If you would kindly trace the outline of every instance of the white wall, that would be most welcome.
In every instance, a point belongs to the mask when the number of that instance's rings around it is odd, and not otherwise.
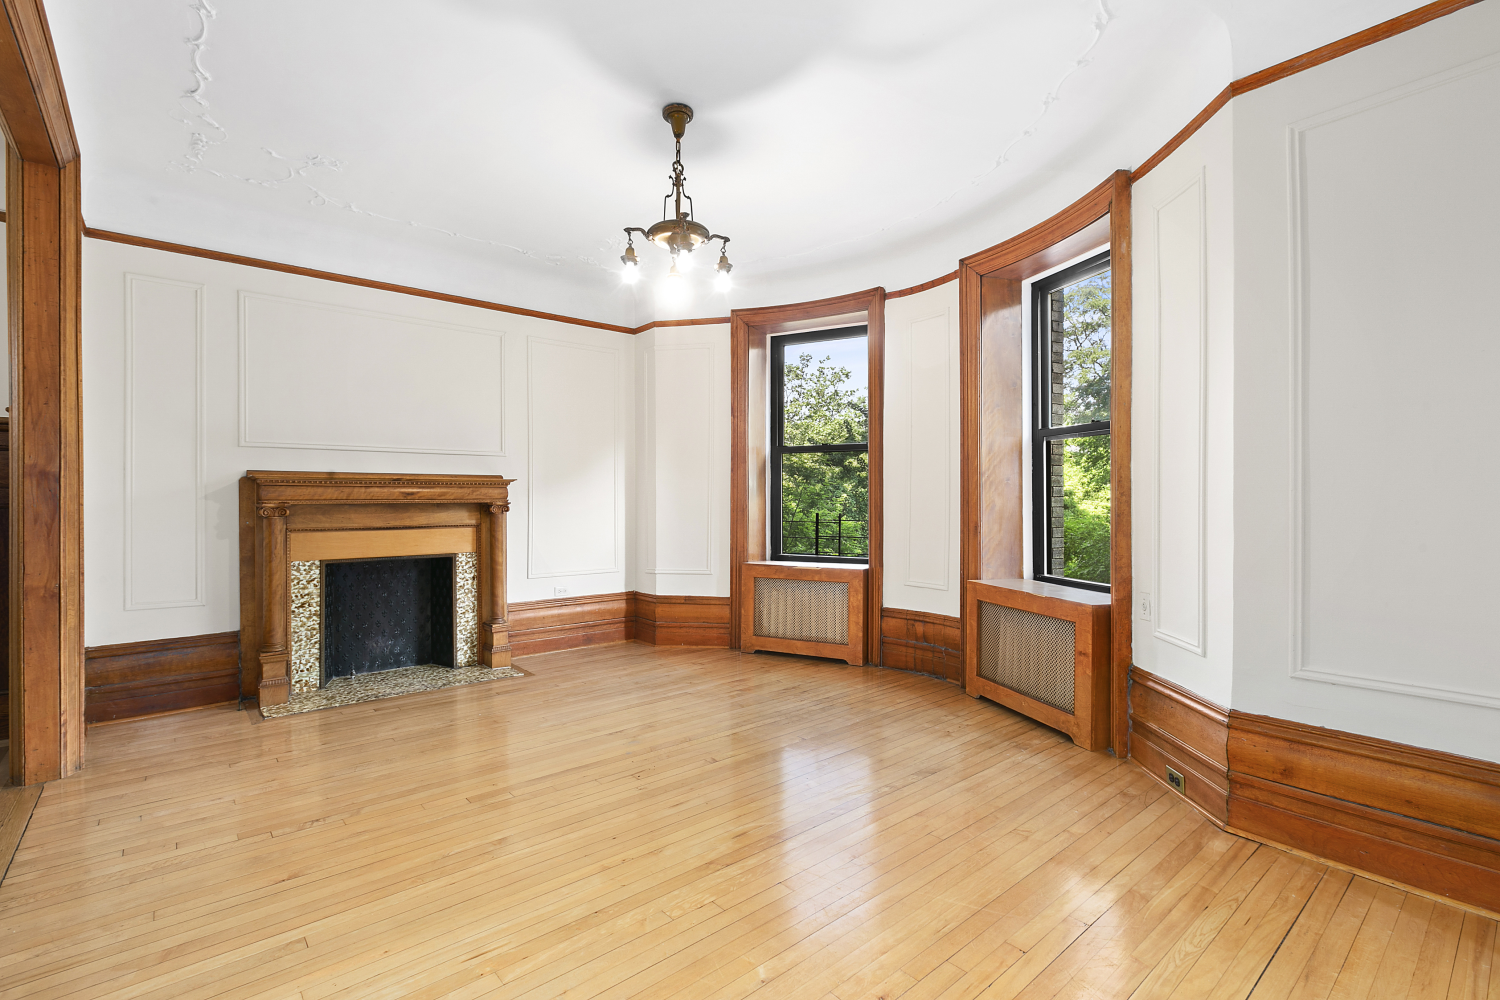
[[[7,370],[7,376],[0,387],[0,412],[8,413],[10,401],[10,381],[8,375],[9,351],[9,335],[0,338],[0,359],[4,359]],[[0,281],[0,315],[8,316],[8,281]],[[8,244],[5,223],[0,222],[0,263],[5,261]],[[4,174],[4,167],[0,165],[0,179]]]
[[[1134,595],[1133,662],[1226,707],[1231,704],[1234,657],[1234,251],[1233,106],[1226,107],[1135,186],[1132,195],[1133,284],[1132,521]]]
[[[1500,325],[1491,295],[1500,266],[1500,190],[1494,185],[1500,154],[1500,6],[1481,3],[1234,100],[1235,598],[1233,707],[1481,758],[1500,759],[1500,657],[1492,635],[1500,604],[1500,525],[1493,512],[1500,489],[1500,455],[1493,442],[1494,372],[1500,368]]]
[[[926,291],[887,301],[885,318],[884,477],[884,557],[883,586],[884,606],[954,616],[960,615],[962,592],[960,576],[960,453],[958,284],[956,280]]]
[[[631,580],[628,507],[634,451],[634,338],[621,334],[90,239],[84,245],[83,330],[87,645],[237,630],[238,626],[237,480],[247,469],[496,474],[515,478],[509,524],[509,597],[514,601],[627,590]]]
[[[655,328],[636,336],[637,429],[636,534],[638,550],[636,590],[652,594],[728,597],[730,590],[730,351],[728,323],[711,325]]]

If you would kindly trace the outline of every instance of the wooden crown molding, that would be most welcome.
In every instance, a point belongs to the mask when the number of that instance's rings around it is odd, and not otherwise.
[[[0,0],[10,30],[0,37],[0,123],[7,139],[23,160],[61,168],[77,159],[79,150],[45,13],[41,0]]]
[[[886,298],[885,290],[879,286],[838,296],[798,303],[732,310],[730,322],[744,325],[768,333],[790,332],[800,324],[826,321],[834,324],[850,317],[852,322],[862,322],[851,317],[873,311],[874,304]]]
[[[1025,260],[1082,231],[1108,214],[1118,186],[1117,175],[1125,172],[1119,170],[1079,199],[1051,217],[1012,238],[961,259],[959,272],[969,271],[979,276],[984,276]]]
[[[628,331],[634,334],[640,334],[656,328],[706,325],[727,325],[732,321],[730,316],[652,321]]]
[[[909,287],[885,293],[887,300],[912,295],[935,288],[959,278],[959,270],[956,269],[940,277]]]
[[[640,332],[637,328],[605,323],[408,286],[305,267],[92,228],[86,228],[83,233],[86,237],[149,249],[185,255],[387,291],[494,311],[626,334]]]
[[[1431,21],[1476,4],[1481,0],[1437,0],[1434,2],[1236,80],[1218,94],[1181,130],[1131,174],[1132,183],[1138,182],[1178,148],[1233,98],[1268,85],[1342,56],[1413,29]]]

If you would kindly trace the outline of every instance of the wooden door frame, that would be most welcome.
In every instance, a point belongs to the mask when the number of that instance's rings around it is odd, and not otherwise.
[[[863,324],[868,327],[869,559],[866,583],[866,662],[879,663],[880,651],[879,621],[882,603],[883,533],[883,423],[885,289],[878,287],[836,297],[780,306],[733,310],[731,314],[731,585],[730,648],[741,649],[740,606],[744,563],[767,559],[767,476],[769,391],[768,340],[771,335]]]
[[[84,749],[81,343],[80,336],[82,224],[80,201],[78,149],[42,0],[0,0],[0,122],[7,144],[7,272],[11,393],[9,635],[11,781],[22,786],[63,777],[82,768]]]
[[[1021,283],[1108,241],[1111,254],[1112,307],[1111,314],[1112,383],[1111,392],[1111,580],[1110,743],[1119,758],[1125,757],[1128,726],[1126,688],[1130,664],[1132,591],[1130,474],[1131,344],[1130,172],[1122,169],[1058,214],[1009,240],[963,259],[960,265],[961,435],[961,570],[967,608],[968,581],[1026,577],[1024,494],[1030,487],[1023,474],[1028,417],[1023,406],[1025,332],[1021,323]]]

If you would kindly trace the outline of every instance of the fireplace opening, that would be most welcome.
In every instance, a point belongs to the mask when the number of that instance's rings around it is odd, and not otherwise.
[[[334,678],[421,665],[455,667],[455,556],[404,557],[323,562],[322,683]]]

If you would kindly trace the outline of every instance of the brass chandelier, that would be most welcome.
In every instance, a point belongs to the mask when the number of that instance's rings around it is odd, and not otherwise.
[[[685,104],[673,103],[663,107],[662,116],[671,126],[676,144],[676,153],[671,173],[672,191],[663,198],[663,219],[648,228],[626,227],[627,247],[620,260],[624,266],[623,278],[626,283],[636,283],[640,274],[640,261],[632,240],[636,233],[670,252],[671,266],[667,276],[667,288],[678,286],[685,280],[678,266],[680,260],[686,265],[689,258],[679,256],[684,253],[690,254],[700,245],[716,240],[721,241],[721,254],[715,267],[717,291],[728,291],[729,275],[733,268],[727,257],[729,237],[711,233],[709,229],[694,219],[692,198],[685,191],[685,173],[681,159],[681,143],[687,123],[693,119],[693,110]]]

